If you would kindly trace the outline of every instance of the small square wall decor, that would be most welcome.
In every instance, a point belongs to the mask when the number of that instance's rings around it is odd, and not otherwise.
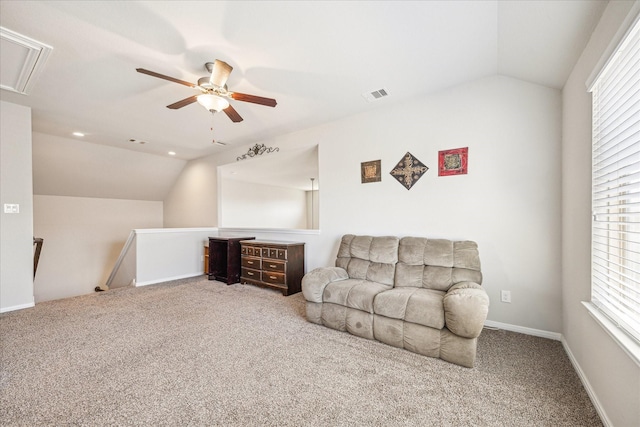
[[[407,152],[390,173],[393,176],[408,190],[414,185],[429,168],[422,163],[409,152]]]
[[[467,174],[468,154],[468,147],[439,151],[438,156],[438,176],[445,176]]]
[[[374,160],[376,161],[361,162],[361,183],[380,182],[381,180],[381,160]]]

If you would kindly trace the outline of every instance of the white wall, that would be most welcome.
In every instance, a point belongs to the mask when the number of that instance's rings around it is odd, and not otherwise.
[[[217,190],[218,184],[217,173],[217,166],[226,158],[219,159],[219,156],[210,156],[188,162],[170,190],[164,200],[163,208],[164,216],[164,227],[209,227],[218,225],[218,213]],[[231,161],[231,155],[227,155],[226,160]]]
[[[217,229],[213,228],[184,228],[174,229],[167,228],[163,229],[141,229],[135,230],[136,238],[135,277],[137,286],[143,286],[173,280],[201,275],[204,273],[204,247],[208,244],[210,236],[218,236]]]
[[[0,101],[0,302],[0,312],[34,306],[33,280],[33,204],[32,167],[31,112],[30,108]],[[4,204],[19,204],[19,213],[4,214]]]
[[[590,301],[591,193],[591,96],[587,93],[586,82],[609,46],[619,40],[619,29],[633,6],[636,14],[640,11],[640,3],[616,1],[609,4],[581,57],[574,68],[563,90],[563,145],[562,206],[563,210],[562,231],[562,241],[563,337],[568,348],[586,381],[607,424],[614,426],[640,426],[640,367],[635,364],[588,313],[580,301]]]
[[[33,199],[34,205],[34,231],[37,237],[42,237],[44,242],[35,282],[35,294],[36,302],[75,296],[93,292],[96,286],[105,284],[108,277],[131,230],[137,228],[161,228],[163,221],[163,202],[40,195],[35,195]]]
[[[219,227],[251,227],[301,229],[307,228],[307,203],[305,191],[295,189],[224,179],[220,192],[224,201],[220,208]]]
[[[319,144],[319,180],[322,184],[319,203],[320,234],[305,236],[307,269],[334,263],[340,236],[345,233],[384,235],[408,235],[476,240],[479,244],[486,288],[492,301],[489,313],[490,320],[558,334],[561,330],[560,246],[560,179],[561,97],[559,91],[509,78],[496,76],[483,79],[403,104],[382,104],[373,111],[262,142],[281,149],[301,144]],[[240,147],[221,156],[190,162],[165,201],[165,226],[188,227],[203,219],[214,220],[210,209],[216,201],[216,187],[199,181],[202,177],[210,181],[217,165],[233,162],[247,147]],[[388,174],[408,150],[431,169],[409,192]],[[437,151],[469,146],[469,175],[437,177]],[[382,160],[382,183],[360,184],[360,162]],[[499,303],[500,289],[511,290],[513,303]],[[271,236],[285,240],[300,240],[298,235]],[[184,219],[173,213],[188,212]],[[191,187],[202,189],[196,196]]]

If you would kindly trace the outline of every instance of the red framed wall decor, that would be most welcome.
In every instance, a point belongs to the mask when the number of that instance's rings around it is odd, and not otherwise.
[[[468,147],[439,151],[438,154],[438,176],[446,176],[467,174],[468,166]]]

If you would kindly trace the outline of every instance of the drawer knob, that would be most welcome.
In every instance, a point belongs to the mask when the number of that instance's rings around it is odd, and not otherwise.
[[[248,272],[246,273],[250,276],[253,276],[253,273],[252,272]]]
[[[269,276],[270,278],[274,280],[278,278],[274,276]]]
[[[271,268],[276,268],[276,265],[270,265]]]

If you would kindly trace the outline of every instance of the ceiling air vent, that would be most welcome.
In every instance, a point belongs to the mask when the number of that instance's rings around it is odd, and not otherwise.
[[[366,92],[361,95],[369,102],[371,102],[379,100],[385,97],[389,96],[389,92],[387,88],[383,88],[370,92]]]
[[[0,77],[0,88],[11,91],[27,95],[29,93],[42,69],[52,49],[51,47],[5,28],[0,27]]]

